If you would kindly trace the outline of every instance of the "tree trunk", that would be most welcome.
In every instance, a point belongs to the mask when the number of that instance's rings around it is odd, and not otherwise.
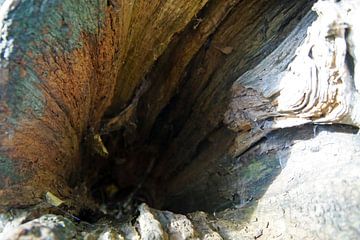
[[[65,0],[43,1],[6,0],[1,4],[0,133],[0,207],[3,211],[10,207],[49,206],[44,197],[50,192],[65,201],[68,207],[82,209],[101,205],[99,195],[105,195],[108,202],[121,202],[123,206],[136,199],[144,201],[152,207],[187,214],[187,217],[157,210],[141,205],[135,226],[123,224],[120,232],[129,237],[130,232],[143,239],[252,239],[256,238],[303,239],[352,239],[360,237],[360,167],[357,129],[360,123],[358,102],[360,83],[357,60],[360,54],[355,42],[359,39],[360,27],[356,20],[360,4],[355,0],[331,1],[226,0],[176,1]],[[44,224],[44,218],[20,226],[27,228]],[[177,222],[183,223],[184,228],[172,226]],[[115,187],[114,194],[107,192],[110,186]],[[24,234],[19,229],[12,237]]]

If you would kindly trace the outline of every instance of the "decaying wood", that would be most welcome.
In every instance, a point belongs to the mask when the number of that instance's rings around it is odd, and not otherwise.
[[[78,174],[92,164],[81,158],[83,152],[92,151],[81,146],[85,137],[95,139],[100,130],[102,118],[111,103],[119,107],[120,113],[123,105],[131,101],[132,93],[141,82],[145,74],[176,33],[181,31],[204,5],[207,1],[197,1],[192,4],[184,2],[169,1],[165,3],[160,1],[113,1],[117,4],[107,4],[107,1],[48,1],[31,2],[8,0],[1,5],[1,32],[3,40],[1,48],[1,130],[0,134],[1,148],[1,188],[0,192],[1,206],[13,205],[27,205],[41,202],[46,191],[56,192],[64,197],[72,196],[69,185],[75,185],[82,177]],[[131,115],[128,108],[125,115]]]
[[[138,206],[138,214],[129,217],[132,221],[119,223],[109,220],[105,228],[96,222],[93,227],[76,226],[66,218],[47,215],[21,225],[27,214],[18,213],[19,219],[13,222],[17,227],[8,232],[0,223],[1,237],[16,238],[35,229],[57,235],[65,224],[69,228],[68,238],[82,233],[94,237],[114,235],[118,238],[195,239],[314,239],[350,239],[359,237],[359,148],[360,138],[356,133],[359,122],[359,49],[357,45],[360,30],[357,18],[360,7],[356,0],[328,1],[284,1],[272,0],[134,1],[113,0],[109,1],[23,1],[7,0],[1,5],[0,134],[0,210],[43,203],[48,191],[71,207],[73,202],[89,206],[86,195],[101,171],[109,173],[108,177],[119,191],[131,189],[129,195],[121,199],[125,208],[139,195],[153,207],[142,204]],[[0,216],[9,227],[13,221],[5,220],[8,212]],[[184,215],[161,211],[154,208],[169,209]],[[60,224],[48,227],[49,219]]]
[[[116,116],[108,120],[107,121],[101,129],[100,132],[103,136],[103,134],[108,134],[111,132],[120,130],[123,127],[127,124],[130,124],[137,125],[133,122],[135,121],[136,113],[137,108],[139,100],[143,93],[147,90],[149,86],[149,82],[145,80],[144,80],[138,90],[136,90],[135,96],[134,96],[129,105]]]

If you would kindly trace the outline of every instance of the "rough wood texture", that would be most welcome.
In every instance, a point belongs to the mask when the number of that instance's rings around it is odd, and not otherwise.
[[[41,202],[45,191],[53,191],[63,196],[70,196],[68,185],[74,185],[79,179],[79,175],[89,163],[84,157],[84,148],[81,144],[99,131],[104,112],[111,103],[121,107],[131,98],[134,89],[142,79],[144,74],[166,47],[173,35],[184,27],[207,1],[198,1],[193,4],[157,1],[111,1],[13,1],[2,2],[1,9],[1,96],[1,133],[0,192],[1,206],[12,205],[24,205]],[[114,93],[117,101],[112,101]]]
[[[1,144],[1,188],[0,192],[1,206],[12,205],[25,205],[41,201],[45,191],[54,191],[69,197],[68,183],[81,164],[80,153],[80,144],[89,124],[98,125],[104,111],[104,106],[108,105],[111,98],[109,94],[115,83],[114,74],[101,68],[111,68],[114,57],[110,52],[105,56],[101,54],[103,50],[109,49],[109,42],[100,48],[102,36],[98,32],[99,26],[105,19],[105,6],[97,2],[71,1],[43,1],[5,1],[1,6],[1,57],[1,130],[0,134]],[[103,9],[102,13],[97,11]]]
[[[0,12],[1,24],[0,158],[0,207],[34,204],[42,201],[45,191],[51,191],[65,200],[83,177],[90,184],[98,177],[98,169],[105,168],[120,190],[137,189],[129,195],[147,200],[153,207],[168,209],[188,215],[178,215],[140,205],[133,222],[120,223],[120,230],[70,227],[72,236],[83,231],[95,237],[111,235],[115,238],[152,239],[271,239],[353,239],[359,237],[360,218],[359,205],[359,138],[354,127],[359,127],[358,98],[359,79],[358,22],[359,3],[355,0],[320,1],[313,6],[314,1],[245,0],[209,1],[19,1],[9,0],[2,3]],[[27,233],[24,229],[49,229],[45,220],[41,218],[20,226],[13,234],[14,238]],[[107,224],[117,226],[116,220]]]
[[[158,124],[154,127],[150,141],[161,141],[163,151],[159,159],[153,175],[155,183],[150,188],[160,185],[167,185],[160,189],[160,195],[166,190],[165,194],[167,198],[177,197],[179,203],[188,210],[195,210],[198,206],[191,208],[193,200],[205,195],[212,199],[222,201],[221,194],[231,194],[230,192],[224,193],[218,193],[215,187],[209,187],[209,176],[225,169],[217,170],[211,166],[217,166],[220,159],[227,158],[231,159],[231,154],[235,157],[267,133],[260,128],[265,122],[257,121],[251,115],[242,119],[235,119],[243,129],[233,130],[227,121],[231,121],[229,116],[224,121],[224,115],[230,115],[227,111],[230,105],[237,105],[231,102],[231,87],[238,77],[258,64],[281,43],[296,25],[300,25],[297,30],[306,28],[311,22],[309,15],[303,23],[299,20],[308,12],[311,5],[304,5],[300,2],[290,4],[273,1],[256,2],[250,1],[243,1],[236,6],[212,36],[211,41],[202,47],[187,71],[180,89],[168,107],[158,117]],[[248,112],[252,109],[262,112],[270,112],[272,107],[268,100],[255,90],[246,90],[242,94],[238,91],[232,99],[243,104],[236,107],[244,106]],[[247,139],[233,148],[231,146],[238,135]],[[225,54],[218,48],[230,47],[234,48],[230,54]],[[265,33],[262,27],[267,18],[272,20],[268,25]],[[211,205],[211,201],[207,200],[202,205],[206,210]],[[189,192],[193,192],[184,202],[180,196],[187,196]],[[274,10],[270,12],[266,11],[270,6]],[[304,29],[300,38],[305,36]],[[237,154],[232,152],[236,147]],[[245,87],[239,86],[237,90]],[[165,202],[172,201],[168,198]],[[279,21],[284,23],[278,25]],[[183,205],[188,204],[189,208]],[[208,169],[203,171],[198,169]]]

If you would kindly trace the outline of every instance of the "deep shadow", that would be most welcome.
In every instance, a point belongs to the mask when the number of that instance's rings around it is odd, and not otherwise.
[[[234,159],[230,159],[224,158],[219,160],[214,167],[206,170],[208,174],[201,174],[205,169],[197,169],[201,177],[197,176],[193,176],[193,186],[187,186],[187,190],[182,193],[179,187],[180,194],[168,197],[164,206],[165,209],[177,212],[186,213],[201,210],[222,219],[228,219],[240,221],[248,220],[251,215],[256,208],[258,200],[262,198],[272,183],[287,166],[286,165],[292,150],[292,146],[297,143],[316,138],[316,136],[322,133],[343,133],[353,135],[357,133],[358,129],[352,126],[339,124],[327,125],[322,125],[306,124],[308,125],[275,130],[263,138],[242,155]],[[306,151],[315,152],[321,151],[321,147],[315,142],[308,145]],[[211,182],[211,188],[207,184]],[[335,140],[329,139],[330,142]]]

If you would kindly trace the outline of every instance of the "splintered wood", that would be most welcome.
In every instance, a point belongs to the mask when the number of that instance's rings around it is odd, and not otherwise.
[[[282,128],[304,124],[309,122],[318,123],[342,123],[360,127],[359,89],[360,85],[359,65],[357,61],[360,54],[354,43],[360,39],[358,35],[360,27],[356,19],[359,14],[359,9],[355,1],[344,1],[337,3],[330,1],[320,1],[312,7],[318,16],[305,33],[303,27],[313,16],[309,13],[287,38],[276,50],[265,58],[259,65],[242,75],[233,86],[233,100],[225,117],[225,122],[234,124],[238,119],[228,117],[238,115],[237,111],[249,102],[249,97],[240,99],[238,91],[239,86],[245,87],[249,92],[258,92],[256,98],[263,96],[265,100],[270,100],[273,108],[268,108],[267,113],[263,110],[250,112],[255,122],[260,119],[274,118],[270,128]],[[249,115],[249,108],[241,111],[244,116]],[[238,104],[241,100],[243,104]]]
[[[355,58],[351,53],[354,52],[347,36],[347,32],[352,32],[353,25],[348,20],[348,15],[355,13],[334,3],[321,1],[314,5],[314,9],[318,14],[318,18],[308,31],[308,35],[300,48],[298,48],[295,59],[289,66],[284,77],[281,81],[277,110],[288,118],[292,117],[311,120],[322,123],[331,123],[335,122],[352,124],[358,126],[359,120],[356,116],[357,110],[354,104],[358,98],[358,91],[354,80],[357,76],[348,61]]]

